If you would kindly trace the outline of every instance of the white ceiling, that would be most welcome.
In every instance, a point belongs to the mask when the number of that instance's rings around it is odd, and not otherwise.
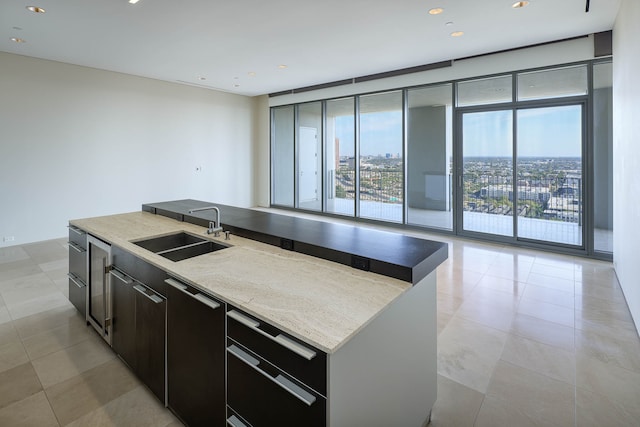
[[[187,83],[250,96],[275,92],[474,55],[610,30],[613,25],[621,0],[590,0],[590,13],[585,13],[585,0],[531,0],[529,6],[515,10],[510,6],[515,0],[142,0],[134,6],[126,0],[0,0],[0,51],[47,59],[174,82]],[[32,13],[25,8],[32,5],[44,8],[45,14]],[[428,15],[428,10],[435,7],[445,8],[441,15]],[[460,30],[466,33],[456,39],[448,34]],[[11,42],[12,37],[23,38],[25,43]],[[282,64],[288,65],[284,70],[277,67]]]

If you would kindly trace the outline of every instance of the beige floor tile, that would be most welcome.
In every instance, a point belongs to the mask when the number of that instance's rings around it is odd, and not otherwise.
[[[23,339],[35,334],[50,330],[69,322],[77,322],[82,319],[78,311],[71,305],[59,307],[55,307],[30,316],[23,317],[14,321],[14,326]]]
[[[41,275],[42,279],[39,279],[37,284],[35,283],[29,285],[21,288],[17,288],[0,291],[7,307],[11,310],[14,306],[27,301],[39,298],[45,295],[60,293],[59,291],[48,277],[43,272]]]
[[[12,322],[8,322],[6,323],[0,324],[0,347],[7,344],[12,343],[10,342],[20,341],[20,338]]]
[[[496,277],[491,270],[482,277],[482,278],[478,283],[478,287],[506,293],[520,298],[523,294],[527,285],[523,282],[519,282],[515,280],[501,277]]]
[[[542,343],[562,348],[571,351],[575,349],[574,338],[574,328],[563,326],[555,323],[546,321],[538,318],[522,314],[516,314],[512,323],[511,333]]]
[[[68,270],[68,265],[69,265],[67,256],[64,258],[60,259],[41,264],[39,264],[40,269],[45,273],[58,270]]]
[[[447,293],[437,292],[437,309],[439,313],[443,312],[451,314],[455,313],[463,302],[464,299]]]
[[[576,295],[585,295],[606,300],[612,302],[618,303],[620,304],[625,303],[625,298],[623,292],[617,284],[608,285],[601,282],[596,283],[584,282],[576,282],[575,289]]]
[[[52,282],[44,272],[38,271],[37,273],[28,275],[21,275],[12,279],[0,282],[0,290],[7,305],[11,303],[10,297],[14,295],[12,294],[31,289],[39,289],[43,287],[50,286]]]
[[[0,373],[0,408],[2,408],[19,401],[36,393],[42,391],[42,387],[34,370],[31,364],[27,362],[11,369]]]
[[[481,393],[438,374],[438,398],[432,410],[430,426],[438,427],[439,426],[454,426],[458,427],[473,426],[484,397],[485,396]]]
[[[32,361],[32,363],[44,388],[47,388],[73,377],[115,358],[115,354],[102,339],[96,336],[95,338],[89,339],[64,349]]]
[[[573,264],[568,268],[557,267],[553,266],[545,265],[541,264],[536,261],[532,266],[530,274],[537,274],[565,280],[574,280],[574,275]]]
[[[514,365],[531,370],[569,384],[575,384],[575,356],[574,352],[545,344],[514,335],[510,335],[507,339],[501,359]]]
[[[95,410],[85,415],[69,425],[70,427],[93,426],[106,427],[110,426],[117,427],[131,426],[132,427],[150,427],[163,426],[178,421],[168,409],[164,408],[158,400],[143,386],[139,386],[125,394],[115,399]]]
[[[639,340],[639,336],[637,330],[625,322],[617,322],[609,320],[605,321],[589,320],[585,319],[577,312],[575,328],[580,330],[593,332],[605,335],[612,335],[621,340],[635,342]]]
[[[0,263],[0,289],[4,288],[3,283],[9,281],[14,280],[22,277],[35,275],[43,272],[32,260],[28,259],[28,258],[20,261],[16,261],[4,264]]]
[[[599,360],[601,362],[614,364],[620,367],[640,373],[640,341],[623,340],[619,339],[614,335],[604,334],[588,331],[578,330],[576,332],[576,351],[581,353],[588,357]]]
[[[36,334],[24,339],[23,344],[30,359],[33,360],[71,346],[88,339],[95,337],[96,333],[92,328],[78,318],[78,321],[71,321],[47,331]]]
[[[552,254],[539,252],[535,252],[535,264],[561,269],[568,270],[575,270],[576,259],[575,257],[556,254]]]
[[[23,364],[29,361],[29,359],[25,350],[22,342],[18,340],[10,342],[1,346],[0,347],[0,372],[2,372]]]
[[[17,245],[3,248],[0,248],[0,265],[4,265],[6,264],[29,259],[29,256],[22,246]]]
[[[439,336],[438,347],[438,373],[450,379],[482,393],[486,391],[495,366],[499,359],[503,349],[507,334],[499,330],[454,316],[445,329]]]
[[[606,363],[577,352],[576,355],[576,386],[591,392],[606,396],[629,412],[636,413],[640,412],[640,373],[621,368],[613,363]]]
[[[548,287],[552,289],[568,292],[572,293],[575,292],[575,285],[573,280],[562,279],[550,276],[543,275],[532,272],[527,279],[526,283],[535,285],[539,286]]]
[[[64,247],[56,240],[49,240],[46,241],[23,245],[22,247],[32,260],[38,264],[42,264],[65,259],[68,255],[68,250]]]
[[[580,427],[623,427],[636,426],[640,417],[640,411],[623,407],[609,397],[609,396],[597,394],[577,387],[576,394],[576,425]]]
[[[507,332],[511,329],[511,325],[516,312],[510,308],[505,308],[504,304],[499,302],[493,302],[486,300],[479,302],[474,298],[468,298],[461,306],[456,313],[457,317],[472,321],[483,325],[492,328]]]
[[[554,304],[550,304],[545,302],[523,297],[520,301],[518,308],[519,313],[534,317],[573,328],[575,323],[574,318],[574,310]]]
[[[449,313],[438,311],[437,316],[437,334],[440,335],[440,334],[446,327],[454,315]]]
[[[477,272],[455,268],[447,269],[439,269],[437,271],[437,284],[438,292],[449,294],[459,297],[463,297],[475,288],[477,284],[481,279],[483,274]]]
[[[574,310],[574,293],[530,284],[527,287],[524,292],[524,297],[535,300],[562,306]]]
[[[617,300],[605,299],[579,293],[575,293],[575,309],[583,311],[591,310],[594,311],[612,311],[624,314],[624,319],[630,319],[630,312],[626,300]]]
[[[59,425],[55,416],[43,391],[41,391],[4,408],[0,409],[0,425],[4,426],[19,427],[57,427]]]
[[[46,389],[46,393],[57,416],[63,426],[82,417],[96,410],[117,398],[140,386],[140,382],[130,370],[118,359],[114,359],[95,367]],[[96,424],[83,424],[87,426]]]
[[[72,306],[68,299],[60,292],[55,292],[49,294],[43,295],[39,297],[18,303],[7,307],[12,318],[14,320],[40,313],[43,311],[54,308],[63,307],[72,307]]]
[[[574,387],[568,384],[511,364],[501,361],[497,366],[476,421],[476,426],[575,426],[575,409]]]
[[[0,307],[0,325],[2,325],[11,322],[11,317],[9,311],[6,307]]]

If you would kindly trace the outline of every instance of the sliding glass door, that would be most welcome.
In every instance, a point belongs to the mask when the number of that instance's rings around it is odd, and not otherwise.
[[[464,231],[484,233],[510,237],[514,235],[513,211],[514,207],[512,199],[513,189],[513,115],[512,110],[492,111],[462,113],[462,174],[461,178],[462,226]]]
[[[481,233],[505,237],[578,247],[583,247],[584,205],[583,159],[583,126],[584,104],[545,107],[466,112],[459,114],[462,130],[462,170],[460,178],[462,221],[462,232]]]
[[[582,125],[583,105],[568,105],[553,107],[523,109],[517,110],[517,196],[518,210],[517,233],[519,238],[550,242],[574,246],[582,246],[583,232],[584,195],[582,149],[583,145]]]

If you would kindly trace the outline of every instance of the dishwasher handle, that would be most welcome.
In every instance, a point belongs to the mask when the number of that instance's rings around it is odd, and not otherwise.
[[[165,283],[169,285],[182,292],[190,297],[195,299],[201,302],[206,305],[212,309],[216,309],[220,307],[220,304],[207,296],[207,295],[200,293],[193,294],[188,291],[188,287],[184,284],[177,280],[172,278],[169,278],[164,280]]]

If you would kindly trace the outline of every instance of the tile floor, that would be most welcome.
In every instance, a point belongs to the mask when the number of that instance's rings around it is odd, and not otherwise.
[[[610,263],[515,248],[408,232],[412,234],[449,242],[450,257],[438,270],[438,399],[432,413],[432,426],[636,426],[640,417],[640,341]],[[181,424],[140,383],[92,330],[88,328],[67,299],[67,255],[66,238],[0,249],[0,426],[176,426]]]

